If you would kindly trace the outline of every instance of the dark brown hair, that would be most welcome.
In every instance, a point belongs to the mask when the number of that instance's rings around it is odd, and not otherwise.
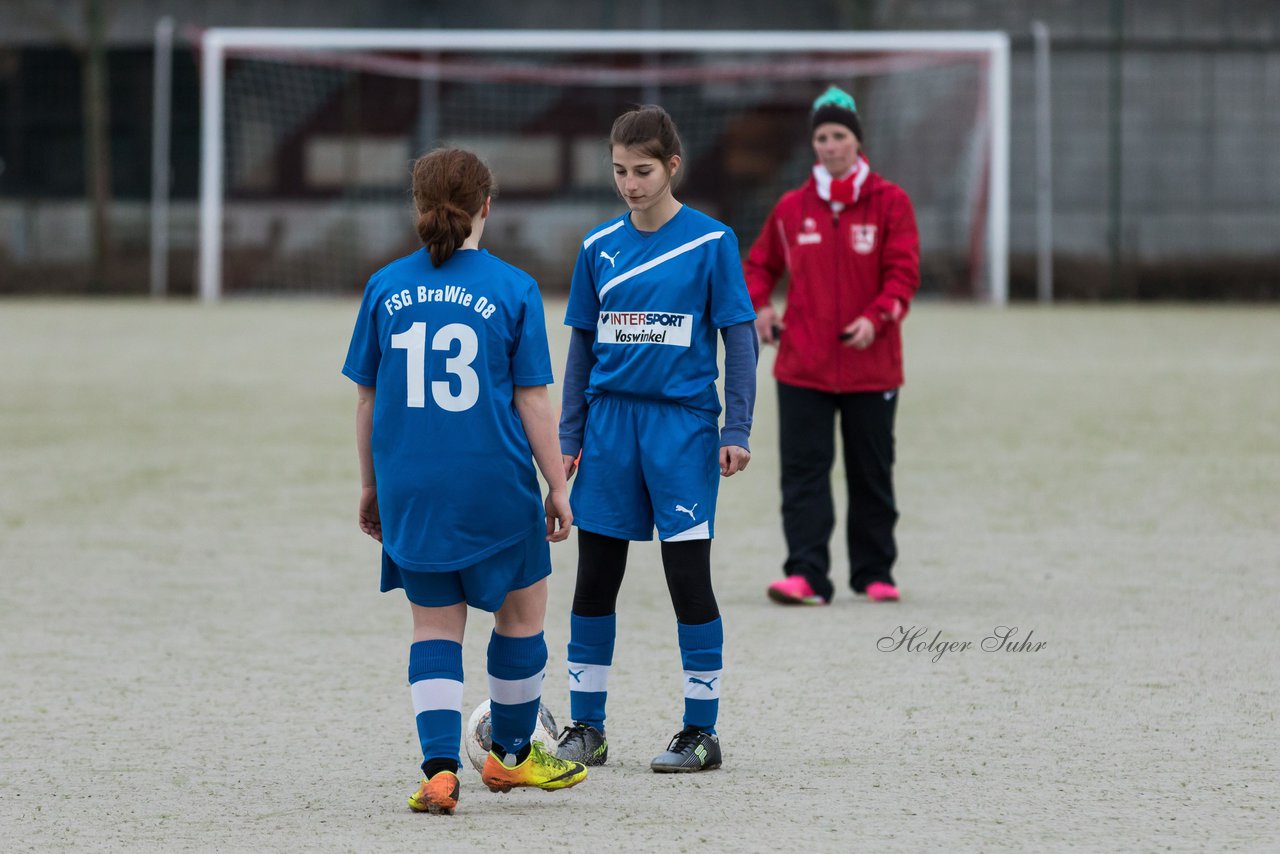
[[[418,158],[413,167],[413,196],[417,214],[416,230],[423,244],[429,249],[433,265],[438,267],[450,258],[471,233],[471,220],[482,208],[486,199],[493,195],[493,177],[487,166],[473,153],[460,149],[436,149]]]
[[[610,132],[610,146],[621,145],[625,148],[636,151],[645,156],[658,159],[666,170],[670,157],[683,154],[681,140],[673,119],[662,107],[655,105],[644,105],[622,114],[615,121]]]

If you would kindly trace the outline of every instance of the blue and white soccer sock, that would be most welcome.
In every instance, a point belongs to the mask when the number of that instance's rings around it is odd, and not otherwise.
[[[453,641],[439,639],[414,642],[411,647],[408,673],[419,739],[424,759],[423,768],[425,774],[428,763],[434,760],[452,760],[456,772],[460,758],[460,747],[462,726],[461,713],[463,693],[462,645]]]
[[[598,617],[586,617],[571,612],[571,637],[568,647],[568,675],[572,720],[576,723],[586,724],[604,732],[608,677],[613,657],[616,634],[616,613]]]
[[[684,726],[696,728],[714,734],[717,720],[723,665],[723,627],[721,618],[695,626],[677,622],[680,652],[682,661],[685,704]]]
[[[528,637],[507,637],[493,630],[488,648],[488,676],[491,704],[492,737],[495,753],[502,757],[502,748],[510,755],[525,753],[537,721],[547,656],[544,632]]]

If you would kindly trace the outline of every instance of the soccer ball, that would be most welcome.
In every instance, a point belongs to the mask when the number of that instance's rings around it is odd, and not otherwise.
[[[482,771],[486,758],[492,747],[492,730],[490,700],[484,700],[471,714],[464,736],[467,755],[471,763],[478,772]],[[552,713],[545,705],[540,704],[534,731],[530,740],[540,741],[549,749],[553,749],[558,745],[557,726]]]

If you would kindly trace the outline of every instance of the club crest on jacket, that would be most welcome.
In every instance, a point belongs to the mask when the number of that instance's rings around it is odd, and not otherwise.
[[[874,251],[876,238],[877,226],[873,224],[853,224],[851,228],[852,245],[855,252],[862,254],[869,254]]]

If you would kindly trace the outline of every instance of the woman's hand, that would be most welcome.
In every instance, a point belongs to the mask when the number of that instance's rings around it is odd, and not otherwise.
[[[864,317],[860,317],[844,329],[840,337],[845,346],[860,350],[865,349],[874,342],[876,335],[875,328],[870,319]]]
[[[755,326],[761,344],[778,344],[778,334],[785,328],[779,320],[776,312],[770,304],[758,309]]]

